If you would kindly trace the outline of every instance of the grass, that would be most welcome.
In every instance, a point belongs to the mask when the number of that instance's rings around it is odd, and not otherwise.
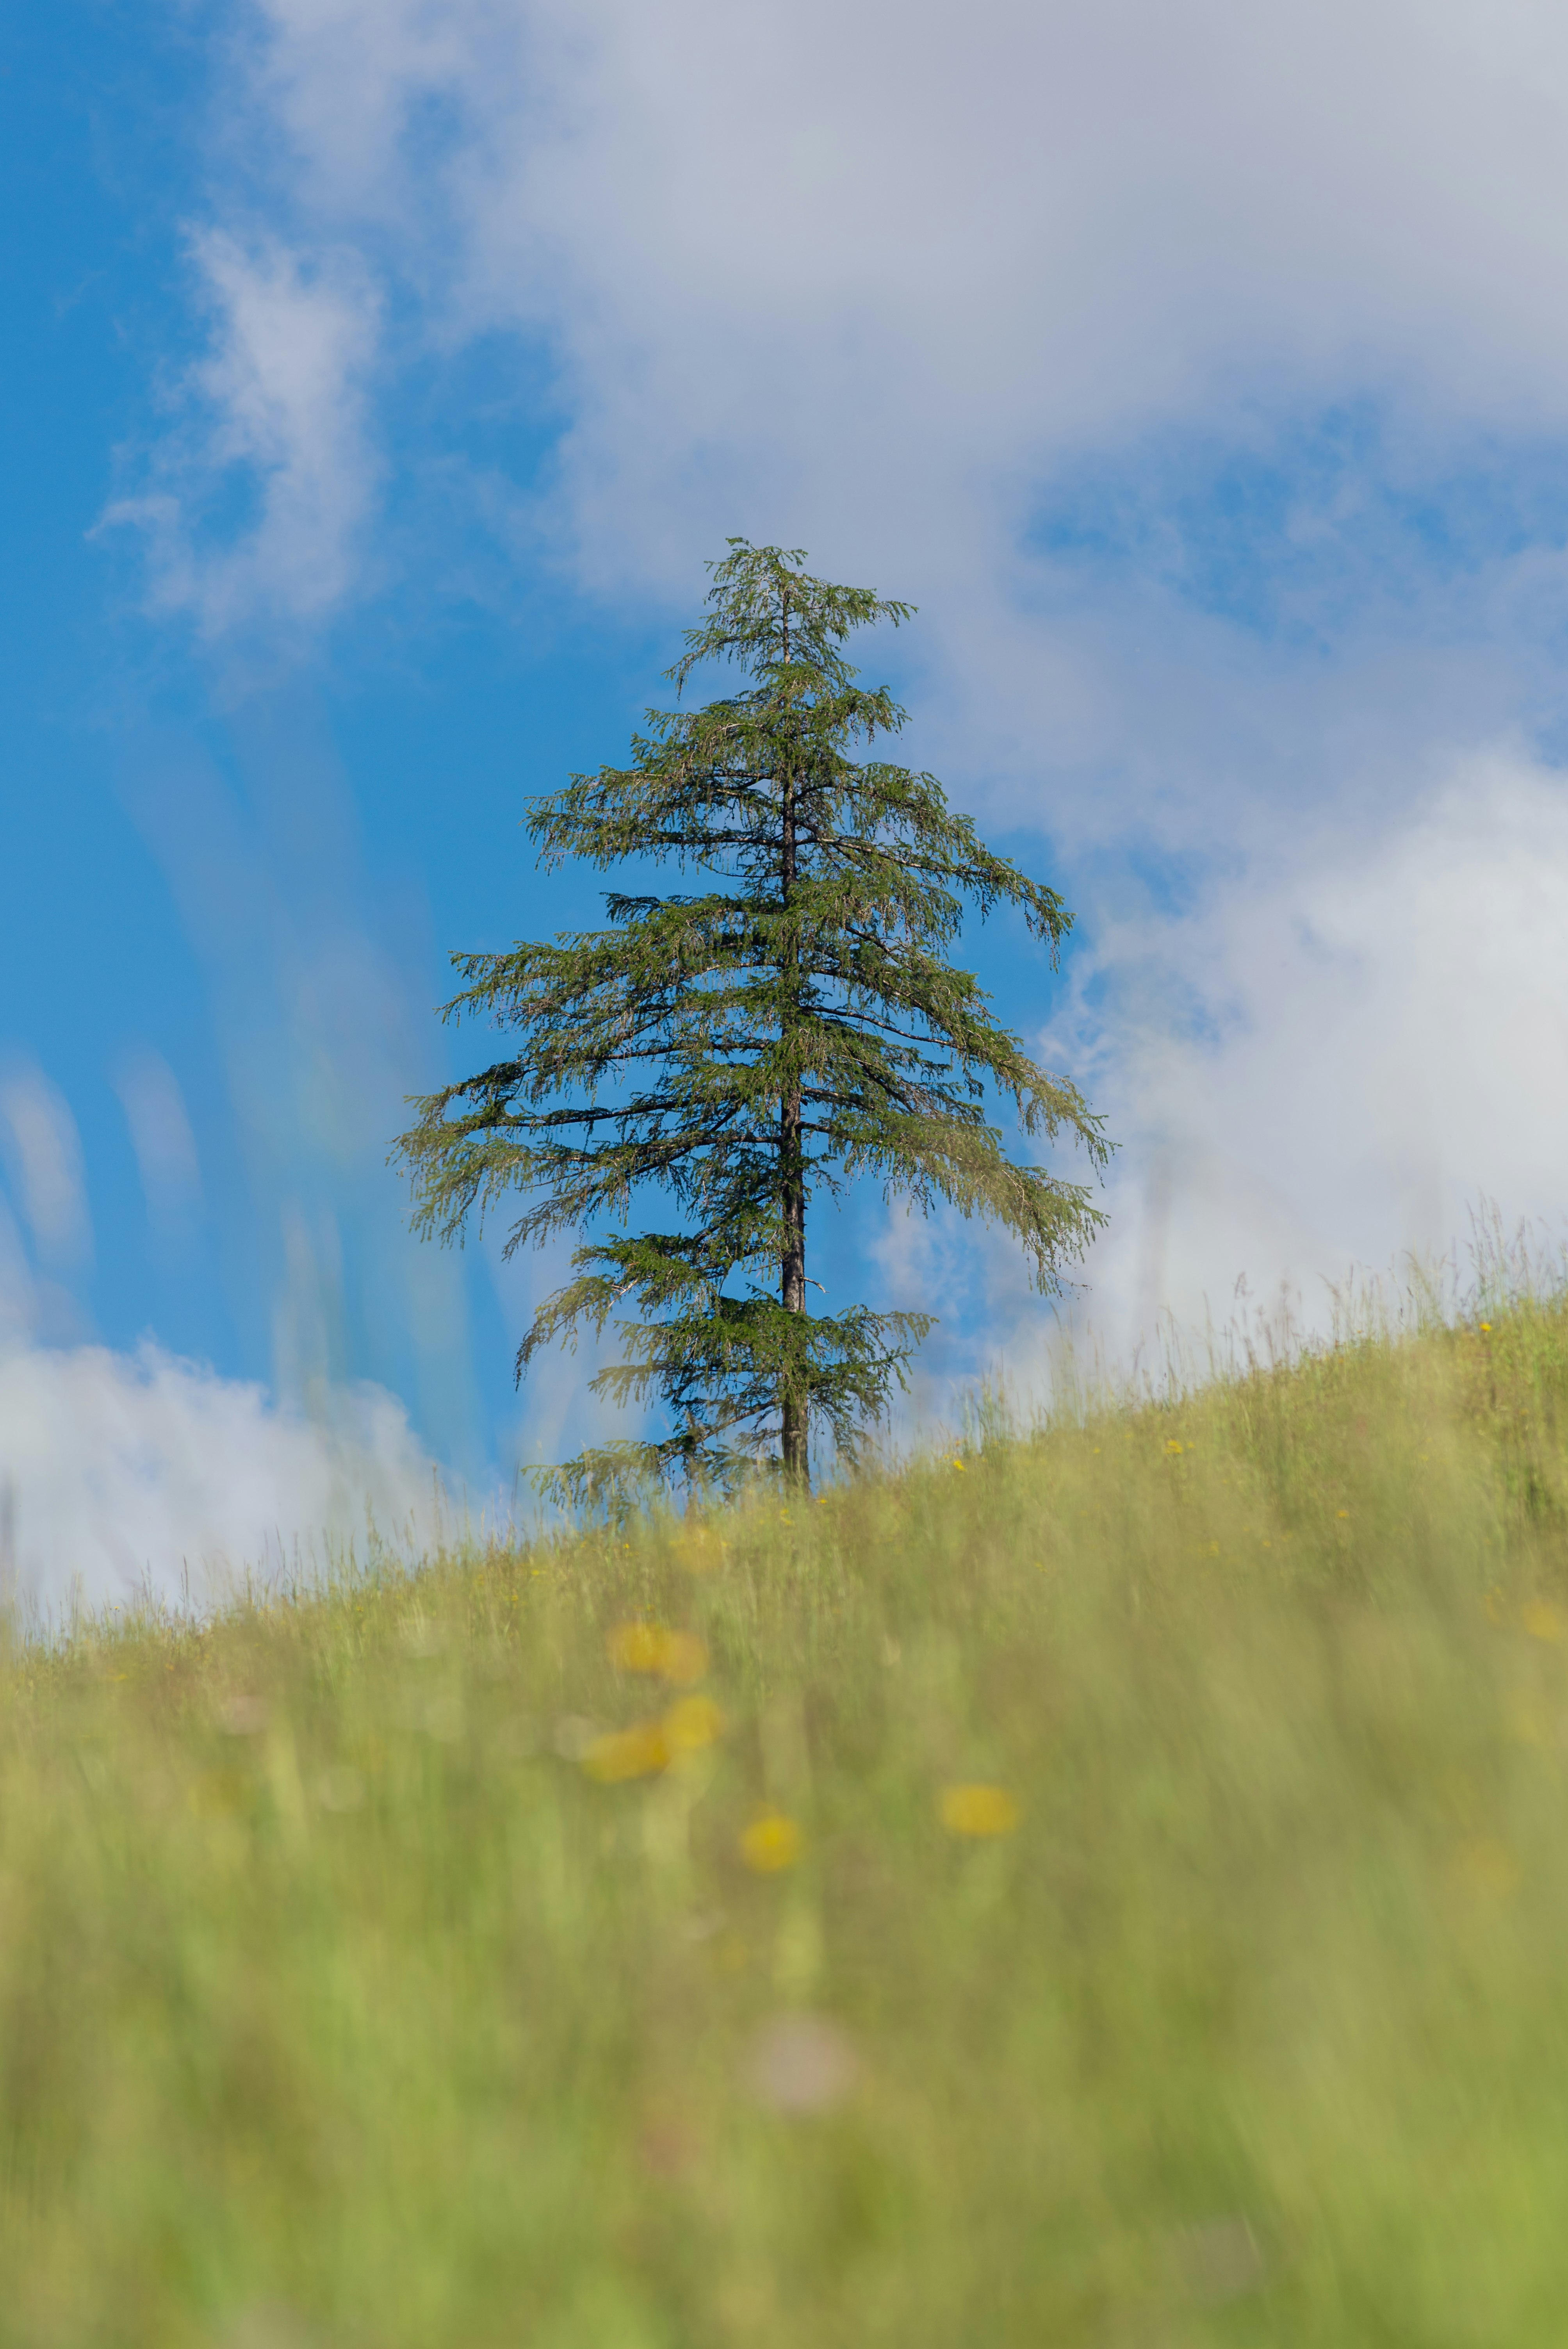
[[[1568,1313],[1549,1301],[1399,1340],[1379,1337],[1028,1441],[997,1438],[810,1503],[464,1556],[194,1626],[146,1620],[8,1653],[0,1756],[0,2343],[218,2349],[724,2349],[1291,2344],[1560,2344],[1568,2266]]]

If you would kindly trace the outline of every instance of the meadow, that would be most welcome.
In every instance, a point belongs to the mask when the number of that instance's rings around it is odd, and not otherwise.
[[[1548,1294],[1235,1371],[1162,1401],[1091,1409],[1030,1436],[981,1428],[945,1452],[820,1494],[437,1557],[236,1605],[203,1625],[144,1615],[9,1645],[0,1729],[0,2342],[33,2349],[872,2349],[1546,2344],[1568,2327],[1568,1308]]]

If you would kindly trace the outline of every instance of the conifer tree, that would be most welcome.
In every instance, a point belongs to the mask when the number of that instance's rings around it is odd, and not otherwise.
[[[506,1251],[575,1233],[572,1277],[541,1305],[516,1357],[519,1381],[539,1349],[614,1321],[624,1357],[591,1382],[617,1404],[662,1404],[667,1433],[593,1449],[545,1476],[559,1496],[582,1502],[654,1475],[726,1485],[767,1456],[804,1485],[813,1422],[851,1454],[933,1320],[926,1313],[810,1309],[807,1243],[810,1210],[865,1175],[928,1213],[941,1201],[1008,1228],[1046,1293],[1103,1219],[1085,1186],[1006,1157],[986,1108],[992,1092],[1009,1100],[1026,1136],[1071,1136],[1098,1168],[1109,1147],[1073,1084],[1042,1071],[993,1018],[978,982],[948,961],[964,908],[1015,907],[1054,959],[1071,919],[1058,896],[986,848],[934,778],[867,755],[905,722],[887,691],[862,688],[842,648],[852,628],[909,620],[913,607],[809,576],[802,553],[733,540],[713,574],[707,614],[667,677],[677,692],[703,664],[735,663],[747,682],[701,708],[650,712],[627,769],[604,768],[533,802],[526,821],[542,864],[669,865],[701,879],[694,894],[607,893],[605,928],[452,958],[465,983],[444,1017],[478,1017],[516,1038],[508,1056],[416,1104],[419,1120],[397,1145],[415,1185],[415,1228],[449,1241],[514,1192],[525,1196]],[[651,1192],[666,1199],[665,1228],[632,1228],[634,1203]]]

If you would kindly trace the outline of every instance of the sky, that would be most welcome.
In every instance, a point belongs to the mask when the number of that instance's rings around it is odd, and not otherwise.
[[[1478,1213],[1559,1234],[1568,1160],[1568,19],[1537,0],[53,0],[0,34],[4,764],[0,791],[0,1568],[43,1605],[206,1591],[378,1529],[391,1539],[512,1506],[521,1469],[605,1429],[578,1356],[512,1387],[512,1351],[559,1262],[418,1242],[387,1152],[414,1095],[462,1071],[479,1040],[439,1026],[449,955],[596,919],[591,876],[536,874],[520,824],[530,795],[623,754],[729,534],[806,548],[816,571],[918,604],[915,625],[861,651],[909,709],[906,754],[1077,915],[1059,973],[1002,922],[963,947],[1026,1042],[1082,1086],[1119,1146],[1101,1200],[1109,1222],[1062,1311],[1032,1298],[1002,1243],[863,1198],[813,1239],[831,1289],[940,1313],[910,1405],[917,1425],[950,1417],[976,1377],[1043,1392],[1065,1339],[1115,1366],[1288,1299],[1310,1330],[1348,1278],[1463,1252]]]

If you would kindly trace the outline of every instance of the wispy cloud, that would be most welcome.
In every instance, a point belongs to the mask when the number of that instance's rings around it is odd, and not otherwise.
[[[201,1203],[202,1186],[197,1148],[181,1085],[166,1060],[144,1045],[127,1051],[117,1064],[114,1081],[126,1116],[139,1165],[150,1222],[160,1237],[169,1238],[184,1227]]]
[[[0,1081],[0,1146],[19,1203],[41,1258],[51,1266],[69,1268],[82,1263],[91,1253],[91,1236],[80,1144],[75,1121],[63,1096],[36,1068],[23,1063]]]
[[[385,1163],[391,1139],[407,1119],[407,1097],[438,1080],[439,1039],[425,1006],[438,982],[421,930],[428,916],[416,895],[377,892],[367,876],[354,798],[321,707],[303,688],[254,695],[229,714],[230,774],[192,744],[151,738],[125,744],[124,796],[165,876],[205,984],[212,1035],[232,1107],[238,1165],[210,1201],[222,1237],[245,1247],[248,1283],[271,1305],[273,1376],[281,1396],[298,1402],[366,1374],[407,1386],[422,1430],[446,1458],[476,1472],[489,1444],[478,1423],[463,1260],[417,1242],[406,1228],[407,1196]]]
[[[357,258],[337,250],[307,259],[270,235],[246,241],[222,228],[208,226],[191,238],[191,257],[209,338],[207,350],[174,387],[170,431],[151,457],[146,486],[108,507],[102,526],[131,526],[146,533],[154,606],[191,616],[208,637],[253,623],[286,626],[320,619],[366,580],[366,542],[379,471],[366,382],[377,350],[381,301]]]

